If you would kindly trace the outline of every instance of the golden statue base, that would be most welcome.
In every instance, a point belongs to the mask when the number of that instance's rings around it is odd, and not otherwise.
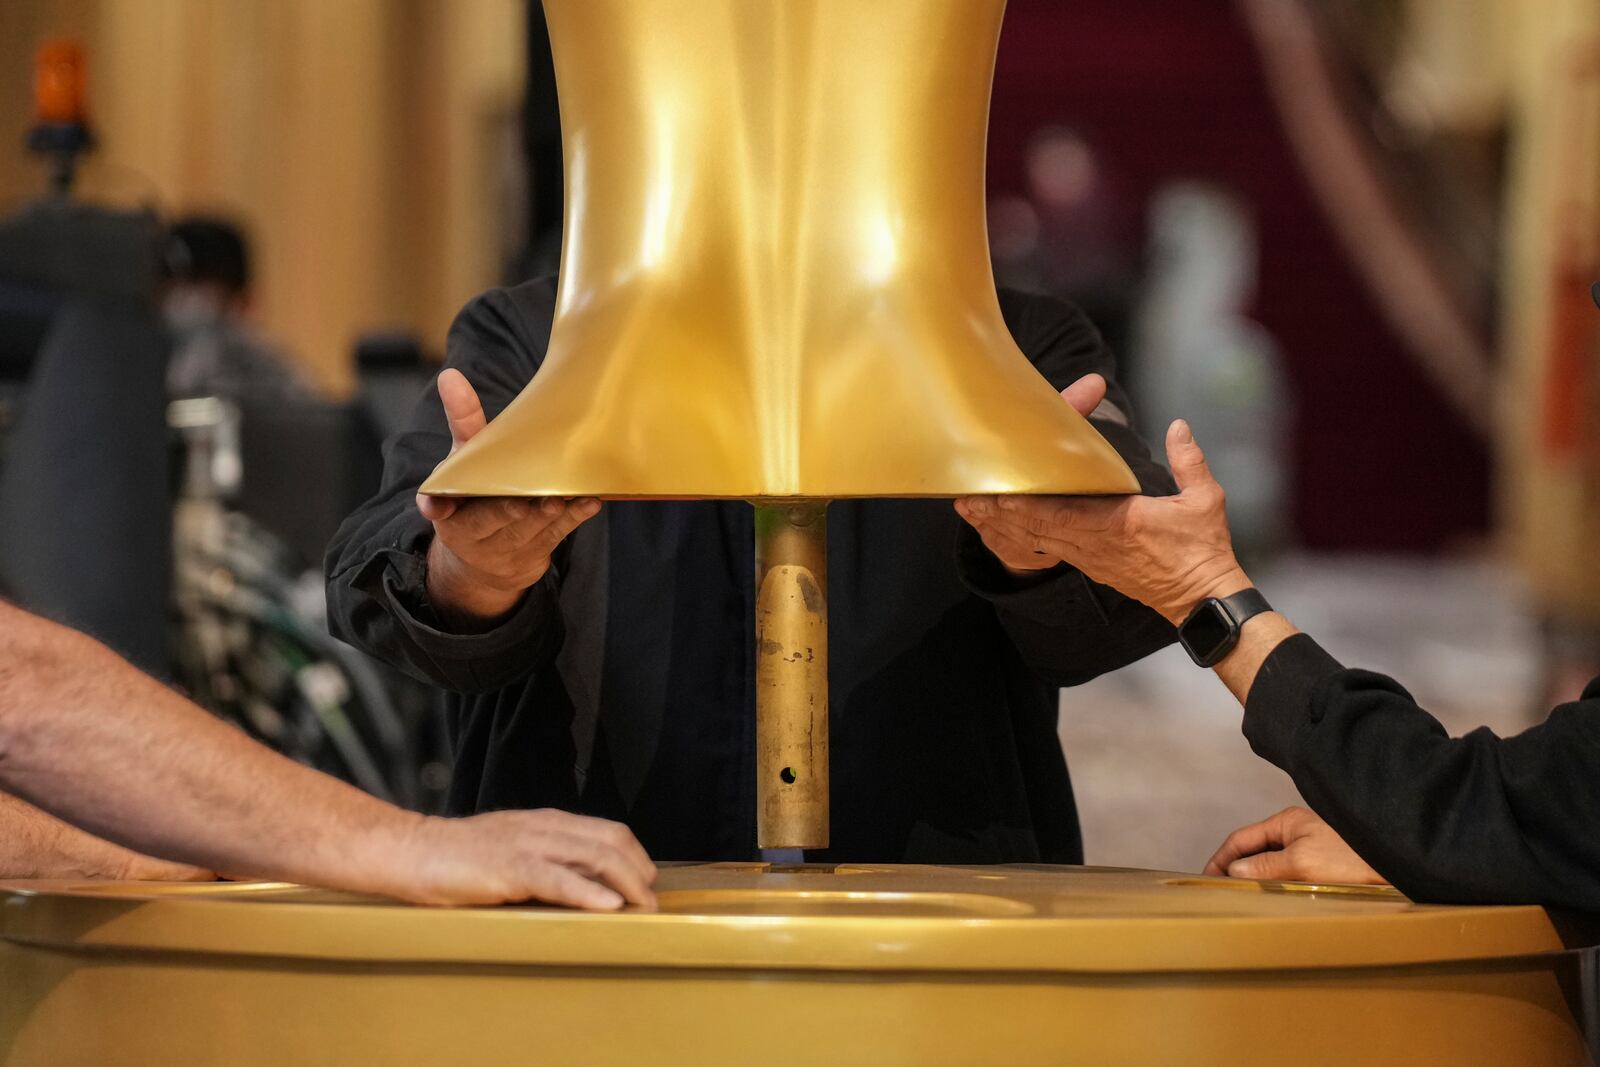
[[[1255,883],[1112,869],[1032,867],[793,867],[723,864],[662,869],[659,913],[589,914],[543,908],[425,909],[280,884],[15,883],[0,889],[0,1063],[29,1064],[549,1064],[748,1063],[1382,1065],[1587,1063],[1571,1004],[1578,964],[1542,909],[1415,906],[1390,890]]]

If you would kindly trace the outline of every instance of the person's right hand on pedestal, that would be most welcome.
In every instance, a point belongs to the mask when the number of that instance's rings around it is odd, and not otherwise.
[[[1223,842],[1204,869],[1205,875],[1252,879],[1349,884],[1385,884],[1385,880],[1351,848],[1325,821],[1308,809],[1292,806],[1265,820],[1236,830]]]
[[[600,510],[596,499],[445,498],[418,493],[416,506],[434,527],[434,537],[428,551],[426,588],[430,602],[447,625],[458,630],[484,630],[494,625],[516,609],[524,593],[548,572],[552,553],[565,537]],[[474,388],[460,372],[449,368],[439,375],[438,388],[452,435],[452,454],[485,427],[487,420]]]
[[[530,901],[607,911],[627,904],[652,909],[656,867],[632,833],[622,824],[552,809],[492,812],[464,818],[423,817],[397,848],[378,845],[380,869],[392,871],[381,891],[416,903],[440,905],[490,905]]]

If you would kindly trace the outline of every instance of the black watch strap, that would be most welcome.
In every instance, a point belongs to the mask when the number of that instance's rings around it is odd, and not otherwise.
[[[1180,642],[1196,665],[1209,668],[1221,661],[1237,646],[1243,625],[1255,616],[1273,610],[1259,590],[1252,587],[1223,598],[1208,598],[1196,607],[1178,629]]]
[[[1242,627],[1245,622],[1257,615],[1269,612],[1273,610],[1259,589],[1252,587],[1220,599],[1220,603],[1232,617],[1237,626]]]

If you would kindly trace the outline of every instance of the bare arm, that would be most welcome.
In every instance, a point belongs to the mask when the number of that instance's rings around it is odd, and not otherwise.
[[[532,898],[597,907],[616,907],[625,899],[648,906],[654,868],[626,827],[560,812],[502,812],[460,820],[440,820],[406,812],[269,751],[141,673],[90,638],[0,603],[0,786],[69,822],[142,852],[234,875],[262,876],[390,895],[427,903],[497,902]]]
[[[144,880],[209,880],[213,875],[194,866],[155,859],[111,843],[72,826],[15,797],[0,792],[0,877],[53,879],[98,878]]]

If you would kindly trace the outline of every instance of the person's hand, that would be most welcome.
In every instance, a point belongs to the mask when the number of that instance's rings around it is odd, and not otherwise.
[[[119,850],[127,853],[113,877],[119,880],[204,882],[218,880],[214,872],[187,864],[159,859],[129,850]]]
[[[1011,537],[998,524],[973,522],[958,502],[957,509],[971,522],[986,546],[1006,569],[1016,575],[1050,569],[1060,561],[1026,547]],[[1079,379],[1061,392],[1062,398],[1080,415],[1086,418],[1105,400],[1108,385],[1101,375],[1092,373]]]
[[[1118,497],[986,496],[958,499],[955,509],[974,527],[1003,562],[1014,567],[1030,556],[1038,568],[1068,562],[1094,581],[1111,586],[1155,609],[1176,625],[1201,601],[1210,596],[1225,596],[1251,586],[1234,556],[1225,511],[1225,498],[1187,424],[1180,420],[1169,429],[1166,442],[1170,468],[1181,492],[1170,497]]]
[[[430,602],[451,626],[466,629],[484,628],[511,613],[526,592],[548,572],[552,553],[565,537],[600,510],[599,501],[587,498],[565,500],[558,498],[530,499],[497,498],[461,499],[417,494],[418,511],[433,524],[434,536],[428,550],[426,586]],[[461,372],[449,368],[439,375],[438,388],[452,435],[452,453],[481,431],[488,421],[475,391]]]
[[[488,905],[534,901],[597,910],[613,910],[628,904],[653,909],[656,868],[629,829],[621,824],[551,809],[528,811],[500,811],[463,818],[422,818],[398,844],[373,845],[382,868],[393,873],[378,890],[414,903],[436,905]]]
[[[1385,884],[1385,880],[1345,843],[1318,815],[1302,807],[1290,807],[1263,821],[1232,832],[1205,866],[1205,875],[1263,880],[1350,884]]]

